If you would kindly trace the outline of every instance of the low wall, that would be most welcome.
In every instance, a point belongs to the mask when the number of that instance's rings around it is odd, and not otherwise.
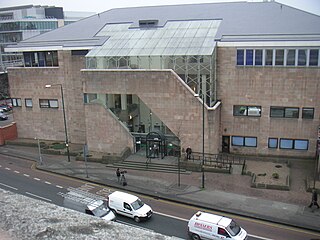
[[[6,126],[0,127],[0,145],[4,145],[6,140],[13,140],[17,138],[17,130],[16,123],[14,122]]]

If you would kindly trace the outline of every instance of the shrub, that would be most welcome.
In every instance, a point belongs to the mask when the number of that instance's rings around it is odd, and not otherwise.
[[[274,179],[279,179],[279,174],[277,173],[273,173],[272,176]]]

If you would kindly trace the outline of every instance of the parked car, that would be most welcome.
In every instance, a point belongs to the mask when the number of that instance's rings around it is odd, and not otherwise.
[[[209,239],[210,240],[226,239],[235,240],[247,240],[247,232],[241,227],[232,219],[226,217],[204,212],[199,211],[194,214],[188,223],[188,234],[191,238],[193,240]]]
[[[118,191],[114,192],[108,196],[108,204],[110,209],[114,212],[134,219],[135,222],[140,222],[141,220],[145,220],[151,218],[153,212],[150,206],[141,201],[138,197],[130,194]]]
[[[0,111],[3,112],[8,112],[12,110],[12,106],[8,104],[9,105],[1,105],[0,107]]]
[[[58,194],[64,197],[63,205],[68,208],[84,213],[98,217],[108,221],[115,220],[115,214],[108,208],[107,203],[107,202],[104,197],[94,194],[93,194],[73,188],[68,188],[69,192],[65,193],[60,193]]]
[[[0,112],[0,120],[2,120],[3,121],[8,119],[8,116],[2,112]]]

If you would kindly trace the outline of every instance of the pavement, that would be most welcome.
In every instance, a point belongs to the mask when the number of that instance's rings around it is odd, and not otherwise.
[[[13,145],[0,146],[0,153],[4,155],[14,156],[35,162],[38,169],[85,180],[86,181],[137,193],[143,194],[177,202],[183,203],[202,208],[220,211],[288,225],[315,231],[319,232],[320,226],[320,209],[312,208],[308,208],[311,198],[311,193],[307,193],[305,189],[285,191],[265,189],[251,189],[250,184],[251,178],[248,176],[217,173],[205,173],[205,188],[201,189],[201,173],[196,172],[192,172],[185,174],[180,174],[180,186],[179,183],[179,175],[176,173],[169,173],[131,170],[127,170],[126,177],[128,184],[127,186],[122,186],[117,182],[117,178],[115,174],[115,168],[106,164],[94,162],[77,161],[73,156],[69,163],[66,156],[41,154],[42,162],[39,161],[39,155],[38,148]],[[177,160],[172,157],[166,157],[163,159],[152,159],[152,162],[157,162],[174,164]],[[128,157],[127,161],[147,161],[144,155],[134,154]],[[291,175],[292,183],[295,178],[301,178],[301,176]],[[302,171],[296,170],[290,172],[299,174]],[[294,196],[293,201],[290,196]]]

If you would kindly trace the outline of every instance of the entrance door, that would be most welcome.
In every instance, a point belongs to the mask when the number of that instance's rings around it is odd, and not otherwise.
[[[230,151],[230,136],[222,136],[222,152],[225,153],[229,153]]]

